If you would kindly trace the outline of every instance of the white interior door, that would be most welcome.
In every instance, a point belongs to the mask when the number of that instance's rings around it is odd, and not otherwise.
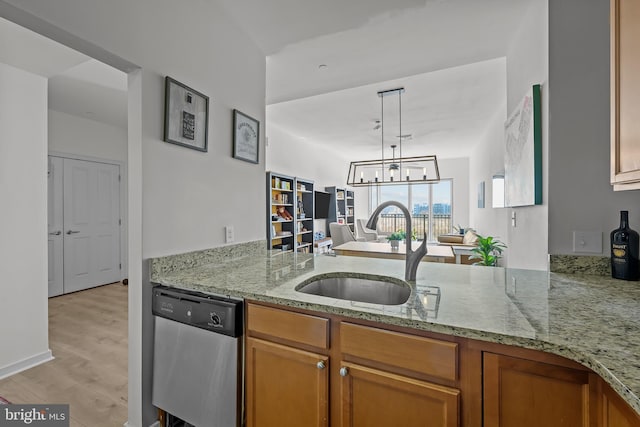
[[[120,280],[120,267],[119,166],[73,159],[64,159],[64,288],[65,293],[76,291]]]
[[[63,159],[59,157],[49,157],[48,160],[48,293],[49,297],[60,295],[63,293],[63,236],[62,232],[63,228]]]

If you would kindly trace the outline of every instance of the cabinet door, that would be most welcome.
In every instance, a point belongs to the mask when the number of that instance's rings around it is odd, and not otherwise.
[[[329,364],[328,357],[253,338],[247,338],[246,359],[246,392],[247,426],[252,427],[264,426],[293,427],[307,426],[312,427],[328,426],[328,380]]]
[[[629,407],[609,386],[605,385],[604,384],[602,396],[602,427],[636,427],[640,426],[640,416]]]
[[[640,3],[636,0],[611,0],[611,6],[611,162],[611,181],[616,190],[640,188],[640,122],[638,118],[640,114],[640,75],[638,71],[640,67],[640,28],[637,24],[640,20]]]
[[[340,372],[341,378],[341,407],[342,427],[399,426],[459,427],[459,390],[454,389],[350,363],[342,363]]]
[[[484,427],[583,427],[596,426],[596,416],[597,376],[584,371],[490,353],[484,353],[483,384]]]

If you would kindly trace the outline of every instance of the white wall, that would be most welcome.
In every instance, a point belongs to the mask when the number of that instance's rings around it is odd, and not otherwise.
[[[0,305],[0,374],[18,367],[22,361],[39,359],[48,354],[47,255],[47,219],[46,210],[47,170],[47,79],[0,63],[0,151],[0,224],[0,275],[2,279]]]
[[[0,0],[3,15],[31,28],[41,29],[89,54],[108,59],[109,64],[120,63],[124,68],[134,64],[143,69],[128,80],[130,93],[133,85],[141,95],[141,109],[133,111],[136,100],[129,97],[129,117],[139,114],[141,123],[129,121],[129,166],[142,159],[141,178],[129,175],[130,193],[143,197],[140,209],[130,198],[130,236],[138,236],[142,227],[142,244],[130,239],[130,252],[148,258],[223,245],[225,225],[234,225],[236,242],[265,239],[264,214],[264,139],[261,134],[259,166],[231,158],[232,109],[236,108],[265,124],[265,58],[258,48],[216,2],[189,0],[178,2],[167,0],[115,0],[107,2],[96,0],[60,0],[53,3],[47,0]],[[209,152],[205,153],[163,142],[164,77],[168,75],[209,96]],[[140,273],[135,270],[129,283],[129,348],[129,426],[142,426],[144,398],[141,394],[141,312],[149,307],[142,307]],[[43,201],[47,182],[43,179],[39,186],[35,184],[28,191],[41,192]],[[142,149],[130,144],[140,132]],[[2,313],[0,324],[14,323]],[[15,298],[14,294],[4,294],[12,302]],[[39,303],[46,304],[46,293]],[[46,212],[42,209],[43,226]],[[41,326],[47,328],[45,318]],[[141,210],[141,221],[136,220]],[[138,169],[129,170],[140,174]]]
[[[438,163],[441,179],[453,179],[453,200],[452,225],[460,225],[463,227],[470,226],[474,227],[469,214],[469,196],[470,192],[469,181],[470,180],[469,171],[470,166],[468,156],[463,158],[445,159],[438,159]]]
[[[306,179],[314,181],[315,191],[324,191],[325,187],[330,186],[346,187],[349,165],[351,160],[332,149],[328,149],[319,144],[304,141],[292,135],[285,130],[270,123],[267,129],[268,144],[266,150],[266,170]],[[364,218],[367,214],[367,192],[359,188],[355,188],[355,213],[358,218]],[[315,225],[316,230],[327,232],[328,226],[326,220],[316,220]]]
[[[492,177],[496,174],[504,171],[504,124],[506,117],[506,98],[505,103],[494,115],[489,123],[486,131],[472,151],[469,162],[470,186],[471,190],[469,194],[470,206],[469,212],[470,223],[482,236],[494,236],[498,238],[509,246],[508,237],[508,208],[492,208],[493,191],[492,184]],[[477,192],[478,184],[484,180],[485,185],[485,208],[477,208]],[[508,251],[506,251],[501,265],[508,266]]]
[[[549,181],[548,169],[549,161],[549,100],[551,96],[548,81],[548,0],[538,0],[532,2],[519,28],[519,32],[510,43],[507,56],[507,114],[511,113],[533,84],[542,84],[542,105],[543,205],[507,209],[509,217],[514,210],[516,214],[516,227],[512,227],[509,218],[508,233],[508,262],[510,267],[545,270],[548,264],[548,247],[549,195],[548,191]]]
[[[265,238],[262,214],[264,201],[264,142],[261,136],[260,164],[256,165],[231,158],[232,109],[236,108],[258,119],[264,127],[265,57],[257,47],[216,2],[153,0],[103,2],[98,0],[61,0],[54,6],[47,0],[22,1],[11,0],[7,2],[137,65],[142,68],[143,195],[143,257],[153,257],[218,246],[224,243],[224,225],[235,225],[235,241],[247,241]],[[208,154],[163,142],[164,80],[166,74],[210,97]]]
[[[640,230],[640,191],[614,192],[610,183],[610,160],[609,143],[610,139],[609,36],[609,1],[604,0],[584,2],[579,0],[565,0],[558,2],[550,2],[549,55],[549,85],[552,92],[549,102],[550,123],[549,128],[550,152],[549,175],[549,253],[554,254],[572,254],[572,230],[603,232],[603,255],[610,256],[609,232],[619,226],[619,211],[629,209],[630,227]],[[580,19],[576,19],[576,10],[579,10]]]
[[[127,157],[127,130],[96,121],[54,110],[48,109],[49,125],[49,151],[74,154],[108,160],[113,160],[126,163]]]

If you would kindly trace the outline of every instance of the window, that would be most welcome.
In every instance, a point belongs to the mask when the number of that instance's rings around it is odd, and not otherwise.
[[[428,241],[434,241],[438,235],[452,232],[452,180],[443,179],[439,183],[425,184],[375,186],[369,187],[370,214],[377,205],[386,201],[395,200],[407,206],[412,217],[412,229],[420,240],[426,231]],[[406,230],[404,216],[398,208],[391,206],[383,211],[378,221],[378,231],[383,234],[388,234],[398,230]]]

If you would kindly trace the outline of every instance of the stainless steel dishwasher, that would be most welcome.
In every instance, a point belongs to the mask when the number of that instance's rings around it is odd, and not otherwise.
[[[168,413],[166,425],[191,425],[199,427],[236,427],[241,425],[242,415],[242,367],[243,301],[157,285],[153,288],[152,308],[155,322],[152,400],[154,405]],[[176,417],[189,424],[173,422]]]

